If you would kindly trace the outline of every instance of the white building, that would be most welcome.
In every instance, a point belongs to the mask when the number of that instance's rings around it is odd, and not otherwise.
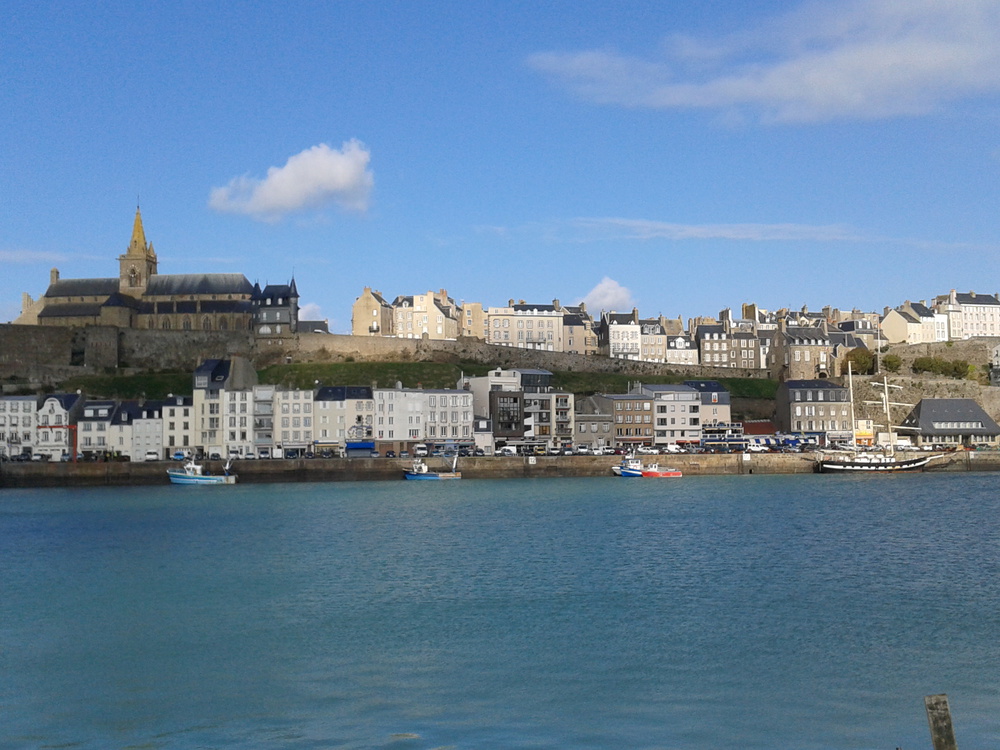
[[[313,425],[313,404],[314,392],[310,390],[276,388],[274,392],[275,434],[276,448],[280,448],[284,456],[312,451],[314,438]]]
[[[314,397],[313,412],[313,431],[314,441],[318,449],[344,449],[348,442],[369,441],[374,440],[375,403],[371,387],[357,386],[331,386],[319,388]]]
[[[0,452],[7,456],[11,457],[24,453],[30,454],[34,452],[36,437],[35,425],[38,414],[38,399],[34,396],[5,396],[0,398]]]
[[[414,442],[425,442],[437,444],[459,443],[471,446],[473,441],[473,398],[470,392],[462,390],[438,389],[406,389],[399,387],[392,389],[373,389],[375,411],[374,434],[376,441],[405,443]]]
[[[78,444],[79,439],[77,422],[82,413],[84,401],[83,395],[78,394],[53,394],[43,398],[37,410],[37,425],[34,452],[47,456],[55,461],[64,455],[71,456],[74,448],[74,444]],[[26,423],[22,420],[22,426]]]
[[[170,395],[163,403],[161,408],[162,432],[162,440],[164,451],[170,456],[179,451],[185,453],[191,452],[195,443],[193,426],[194,422],[194,409],[192,397]]]
[[[952,289],[948,295],[942,295],[935,298],[934,311],[947,317],[948,323],[949,340],[958,340],[979,337],[1000,337],[1000,300],[995,294],[959,293]]]
[[[702,397],[699,391],[688,385],[641,385],[636,392],[653,400],[654,445],[660,446],[681,443],[701,443]]]

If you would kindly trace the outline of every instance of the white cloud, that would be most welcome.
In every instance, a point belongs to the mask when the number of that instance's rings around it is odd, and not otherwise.
[[[323,318],[321,308],[317,303],[307,303],[303,305],[300,305],[298,314],[300,320],[322,320]]]
[[[570,225],[587,235],[588,239],[613,239],[640,240],[663,239],[671,240],[714,239],[745,241],[859,241],[864,239],[848,228],[836,225],[766,224],[681,224],[638,219],[612,218],[582,218],[571,221]]]
[[[213,188],[209,200],[209,206],[218,211],[246,214],[258,219],[276,220],[288,214],[329,205],[337,205],[344,209],[362,212],[367,209],[375,178],[369,169],[370,153],[362,143],[353,139],[344,143],[340,151],[325,144],[316,145],[290,157],[283,167],[270,167],[264,179],[245,176],[233,178],[226,186]]]
[[[630,290],[609,277],[605,277],[581,299],[591,311],[630,311],[635,305]]]
[[[0,263],[8,263],[25,265],[39,263],[57,263],[67,261],[67,256],[63,254],[43,251],[11,250],[0,250]]]
[[[995,0],[845,0],[841,2],[808,3],[768,24],[761,31],[714,39],[669,37],[660,56],[649,61],[604,50],[562,53],[551,51],[530,56],[528,64],[570,87],[583,98],[600,103],[659,109],[707,109],[728,112],[747,110],[771,122],[809,122],[842,119],[873,119],[922,114],[936,110],[948,102],[1000,92],[1000,4]]]

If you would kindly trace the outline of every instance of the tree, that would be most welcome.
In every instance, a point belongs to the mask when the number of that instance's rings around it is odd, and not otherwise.
[[[902,364],[902,360],[898,355],[892,354],[887,354],[882,359],[882,367],[887,371],[893,373],[898,372]]]
[[[851,363],[852,371],[856,374],[873,374],[874,370],[875,359],[871,352],[864,348],[859,347],[851,350],[846,356],[846,360]]]

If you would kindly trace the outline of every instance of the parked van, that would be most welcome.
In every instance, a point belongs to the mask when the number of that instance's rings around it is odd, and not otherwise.
[[[429,452],[426,444],[420,443],[414,446],[413,456],[417,457],[427,457]]]

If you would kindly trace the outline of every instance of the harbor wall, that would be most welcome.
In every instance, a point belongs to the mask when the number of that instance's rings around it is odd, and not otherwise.
[[[0,463],[0,488],[36,487],[122,486],[168,484],[166,470],[179,464],[162,462]],[[239,461],[233,467],[242,483],[316,482],[400,480],[411,464],[406,459],[316,459]],[[553,478],[612,476],[611,467],[620,463],[617,456],[534,457],[483,457],[462,459],[458,468],[465,479]],[[670,456],[667,461],[671,467],[679,469],[687,476],[710,475],[767,475],[813,473],[816,460],[812,454],[738,454],[699,454]],[[1000,471],[1000,452],[971,452],[959,451],[934,460],[927,471]],[[450,470],[450,463],[432,458],[428,463],[432,470]],[[213,473],[222,473],[222,462],[208,461],[204,466]]]

